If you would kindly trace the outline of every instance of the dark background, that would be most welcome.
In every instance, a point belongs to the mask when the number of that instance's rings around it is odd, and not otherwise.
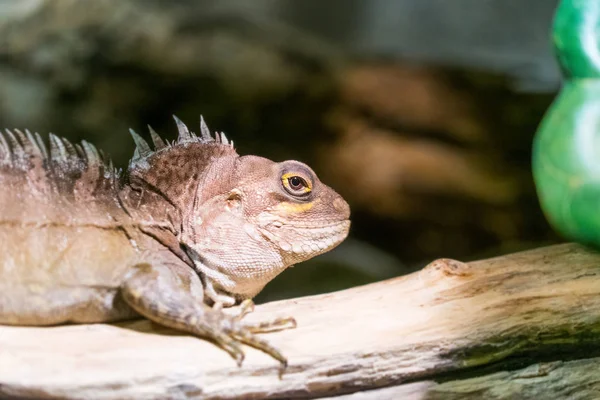
[[[441,256],[467,261],[549,244],[561,240],[550,229],[539,208],[532,179],[530,163],[531,145],[538,123],[560,87],[561,77],[551,47],[551,23],[557,0],[480,0],[182,1],[136,0],[93,1],[59,0],[0,0],[0,128],[27,128],[44,134],[52,132],[73,140],[88,139],[110,154],[118,166],[125,167],[134,147],[128,131],[130,127],[147,136],[146,123],[171,140],[176,134],[172,113],[194,128],[202,113],[212,130],[225,131],[235,142],[240,154],[257,154],[277,160],[292,158],[308,162],[324,181],[341,193],[351,205],[353,222],[350,238],[334,251],[288,270],[267,287],[257,301],[329,291],[408,273]]]

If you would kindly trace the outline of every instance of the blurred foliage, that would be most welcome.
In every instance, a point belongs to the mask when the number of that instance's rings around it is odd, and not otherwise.
[[[147,123],[169,139],[175,136],[172,113],[193,127],[202,113],[212,130],[225,131],[242,154],[257,154],[277,160],[292,158],[308,162],[326,183],[338,190],[351,204],[353,215],[351,237],[334,251],[286,271],[264,290],[257,301],[329,291],[409,273],[440,256],[468,260],[538,246],[557,241],[540,212],[531,177],[530,155],[533,132],[554,96],[554,66],[548,49],[540,47],[550,33],[545,31],[555,2],[538,0],[529,5],[540,10],[530,26],[519,25],[530,37],[500,48],[491,36],[488,43],[515,63],[536,62],[546,91],[540,93],[516,91],[534,80],[531,68],[519,75],[520,85],[515,85],[514,65],[506,62],[501,70],[480,43],[469,62],[462,58],[460,37],[438,37],[453,53],[434,46],[423,56],[402,57],[403,48],[384,46],[394,34],[383,35],[375,15],[388,27],[393,14],[406,23],[397,29],[416,29],[409,15],[422,15],[427,6],[436,18],[426,20],[430,30],[448,9],[438,1],[421,3],[413,1],[361,3],[353,0],[343,7],[336,1],[314,10],[315,2],[229,1],[123,1],[25,0],[17,2],[0,1],[0,126],[55,133],[73,140],[89,139],[110,154],[118,166],[125,167],[134,147],[127,130],[131,127],[147,137]],[[521,2],[507,1],[471,2],[472,26],[473,36],[486,27],[481,21],[503,26],[512,14],[526,13]],[[448,21],[458,15],[447,13]],[[422,49],[427,47],[415,37]]]

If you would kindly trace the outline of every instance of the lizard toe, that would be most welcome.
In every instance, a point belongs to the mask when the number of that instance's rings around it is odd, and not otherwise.
[[[265,321],[252,324],[248,324],[244,325],[245,329],[246,329],[253,333],[267,333],[296,328],[297,324],[296,320],[292,317],[281,317],[275,319],[271,321]]]
[[[240,308],[239,312],[235,317],[235,319],[239,321],[243,319],[248,314],[253,312],[255,307],[254,302],[250,299],[246,299],[240,304]]]
[[[275,347],[266,341],[256,336],[248,329],[244,327],[240,327],[239,329],[231,333],[231,336],[240,342],[262,351],[275,359],[280,362],[281,369],[286,369],[288,363],[287,358]]]
[[[217,334],[214,338],[218,345],[223,349],[236,361],[237,365],[241,367],[242,364],[245,358],[245,354],[241,348],[240,343],[233,337],[229,334],[224,332]]]

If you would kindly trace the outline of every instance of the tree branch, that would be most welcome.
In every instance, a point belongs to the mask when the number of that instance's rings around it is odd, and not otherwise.
[[[290,364],[282,379],[278,378],[278,363],[258,351],[246,348],[247,358],[241,369],[221,350],[206,341],[168,331],[146,321],[138,321],[115,325],[68,326],[49,328],[0,327],[0,395],[76,398],[168,397],[227,398],[277,398],[330,396],[424,380],[409,387],[433,398],[440,393],[465,391],[465,385],[478,385],[491,393],[499,386],[516,387],[515,372],[496,372],[517,369],[530,364],[559,365],[558,371],[586,368],[582,362],[558,364],[553,362],[594,356],[600,340],[600,254],[574,244],[563,244],[466,264],[442,258],[411,275],[333,293],[269,303],[259,306],[247,319],[255,321],[290,315],[297,319],[297,329],[264,335],[289,358]],[[530,382],[539,395],[552,387],[546,383],[557,374],[550,371],[545,378]],[[508,391],[493,398],[511,398]],[[408,387],[397,386],[386,390],[403,390]],[[560,379],[574,379],[570,372]],[[363,392],[364,397],[377,392]],[[589,385],[599,386],[598,379]]]

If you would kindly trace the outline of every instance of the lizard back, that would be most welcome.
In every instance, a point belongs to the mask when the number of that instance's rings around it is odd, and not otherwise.
[[[73,144],[65,139],[50,134],[48,148],[38,133],[6,130],[0,137],[0,323],[50,324],[66,321],[96,321],[118,319],[131,315],[130,311],[116,300],[117,289],[128,266],[138,258],[138,252],[130,245],[131,235],[121,228],[127,221],[127,215],[118,204],[119,173],[93,145],[84,141],[80,144]]]
[[[38,133],[6,130],[4,134],[0,132],[0,221],[4,224],[16,223],[41,225],[62,223],[73,225],[80,223],[110,224],[116,218],[115,211],[119,210],[117,199],[119,173],[100,151],[90,143],[83,141],[79,144],[72,144],[68,140],[49,134],[49,149]]]

